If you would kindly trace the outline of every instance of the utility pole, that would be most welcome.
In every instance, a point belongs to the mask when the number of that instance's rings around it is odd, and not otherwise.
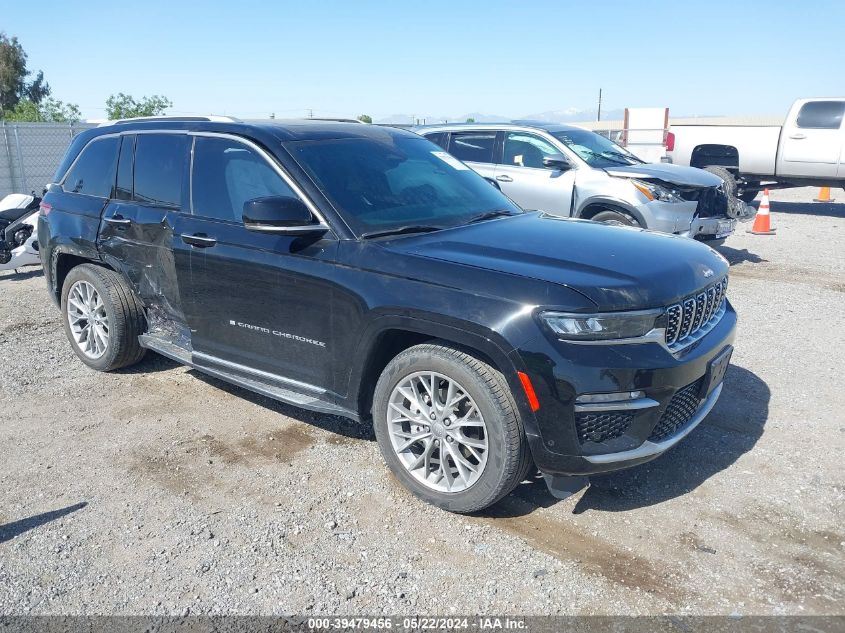
[[[601,88],[599,89],[598,104],[597,117],[597,121],[601,121],[601,108],[602,94],[602,90]]]
[[[308,108],[308,117],[309,119],[313,118],[313,109]]]

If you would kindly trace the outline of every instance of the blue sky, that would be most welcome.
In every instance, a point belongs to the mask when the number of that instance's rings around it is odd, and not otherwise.
[[[17,35],[29,55],[29,68],[43,69],[56,98],[79,104],[85,117],[103,117],[107,95],[121,91],[135,95],[164,94],[174,102],[173,113],[226,113],[244,117],[303,116],[312,108],[315,116],[344,116],[368,113],[377,119],[397,113],[448,116],[477,112],[515,117],[550,110],[594,110],[599,87],[604,88],[603,109],[668,105],[673,114],[781,114],[796,97],[844,94],[842,41],[845,1],[789,2],[782,1],[570,2],[467,1],[385,2],[352,1],[258,2],[252,0],[193,2],[151,0],[134,6],[116,2],[6,3],[2,27],[8,35]]]

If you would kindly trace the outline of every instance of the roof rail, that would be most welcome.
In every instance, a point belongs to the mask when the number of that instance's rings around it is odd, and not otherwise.
[[[237,122],[240,120],[234,117],[217,115],[197,116],[165,115],[157,116],[137,117],[112,120],[101,123],[98,127],[127,123],[154,121],[176,121],[191,122],[198,121],[221,122]]]

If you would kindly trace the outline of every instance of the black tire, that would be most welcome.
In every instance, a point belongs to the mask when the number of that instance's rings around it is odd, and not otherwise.
[[[721,178],[725,183],[725,192],[729,199],[730,200],[737,198],[737,186],[736,179],[733,173],[724,167],[718,166],[708,166],[703,169]]]
[[[611,225],[622,226],[630,226],[644,228],[634,217],[621,211],[613,210],[604,210],[597,213],[590,218],[591,220]]]
[[[751,203],[756,197],[759,194],[760,190],[759,188],[746,188],[739,194],[739,198],[746,203]]]
[[[110,371],[135,364],[143,358],[146,350],[140,346],[138,338],[145,330],[145,320],[143,308],[128,285],[119,274],[109,269],[92,264],[82,264],[72,269],[68,274],[63,285],[61,299],[61,310],[65,332],[75,353],[87,366],[99,371]],[[94,287],[102,299],[109,326],[109,339],[104,353],[96,359],[88,357],[76,342],[71,331],[68,315],[68,296],[73,286],[80,281],[86,281]]]
[[[481,510],[495,503],[508,494],[527,476],[533,465],[522,423],[517,407],[505,378],[499,371],[470,353],[444,344],[434,343],[414,346],[400,353],[384,369],[375,388],[373,410],[374,430],[384,459],[397,479],[416,496],[431,504],[451,512],[468,513]],[[459,383],[475,402],[487,426],[488,453],[486,466],[476,482],[461,492],[441,492],[427,487],[415,479],[401,462],[394,449],[389,436],[387,413],[390,396],[397,384],[414,372],[435,371]]]

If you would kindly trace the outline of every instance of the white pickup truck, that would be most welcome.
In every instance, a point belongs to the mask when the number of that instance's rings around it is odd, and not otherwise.
[[[713,125],[672,125],[667,136],[667,156],[669,162],[706,169],[722,177],[726,182],[726,192],[747,202],[751,201],[763,186],[774,188],[801,186],[832,186],[845,187],[845,127],[843,121],[845,110],[845,98],[818,98],[797,100],[790,109],[783,126]]]

